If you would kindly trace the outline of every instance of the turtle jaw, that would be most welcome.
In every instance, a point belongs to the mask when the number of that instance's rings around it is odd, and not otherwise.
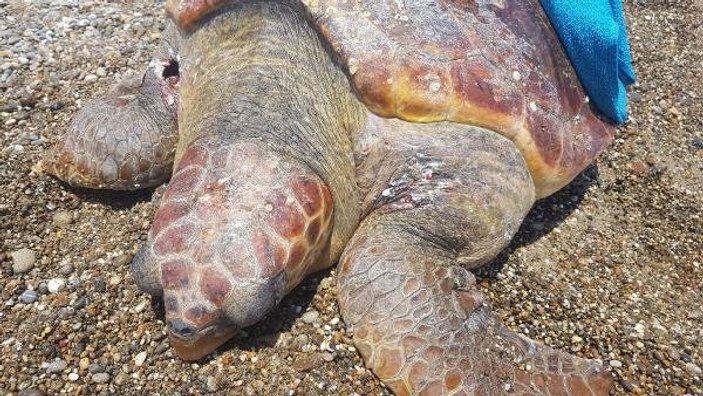
[[[200,331],[191,337],[184,337],[178,334],[173,330],[169,328],[169,335],[170,341],[176,355],[180,358],[186,361],[195,361],[199,360],[213,352],[219,347],[237,334],[238,328],[234,326],[223,323],[211,326]]]

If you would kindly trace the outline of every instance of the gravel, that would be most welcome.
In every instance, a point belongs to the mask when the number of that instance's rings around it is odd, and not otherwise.
[[[13,273],[18,274],[25,273],[31,271],[34,267],[36,260],[36,255],[34,251],[30,249],[24,248],[18,250],[11,253],[12,261],[12,269]]]
[[[292,394],[384,395],[389,393],[364,366],[340,318],[334,270],[313,275],[291,293],[265,320],[241,334],[203,362],[185,363],[175,358],[163,333],[162,307],[137,289],[129,271],[129,262],[145,238],[154,213],[151,190],[134,193],[96,192],[72,189],[36,171],[42,153],[54,142],[80,106],[106,90],[114,79],[145,67],[164,27],[162,4],[140,0],[128,2],[0,0],[0,299],[0,395],[88,394],[92,395],[189,394]],[[631,120],[619,132],[611,149],[564,190],[537,204],[509,248],[478,274],[480,286],[509,327],[556,348],[603,361],[617,379],[614,394],[703,395],[703,311],[699,289],[703,281],[703,109],[703,33],[701,1],[626,1],[626,7],[639,82],[631,89]]]

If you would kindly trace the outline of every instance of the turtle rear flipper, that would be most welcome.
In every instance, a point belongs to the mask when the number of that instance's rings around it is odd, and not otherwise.
[[[134,190],[160,184],[170,176],[173,163],[175,146],[177,139],[177,110],[179,99],[179,77],[177,55],[179,38],[176,30],[171,24],[164,33],[164,40],[146,72],[141,78],[133,78],[120,82],[104,97],[90,102],[77,113],[68,129],[44,159],[42,168],[51,174],[75,187],[121,190]]]
[[[491,260],[512,238],[535,199],[535,186],[524,159],[508,139],[484,129],[453,124],[413,124],[381,119],[375,125],[374,137],[366,139],[365,170],[386,183],[372,183],[365,197],[371,212],[359,227],[340,260],[338,288],[341,312],[354,333],[354,342],[369,368],[397,395],[491,395],[513,394],[548,395],[606,395],[611,384],[610,376],[598,363],[559,352],[521,336],[505,327],[477,290],[473,275],[467,271]]]

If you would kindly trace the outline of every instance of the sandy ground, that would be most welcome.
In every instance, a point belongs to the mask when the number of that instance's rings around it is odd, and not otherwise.
[[[336,305],[334,271],[311,276],[262,323],[248,330],[201,364],[187,364],[173,358],[159,318],[160,307],[137,289],[128,270],[131,257],[145,237],[154,211],[150,191],[128,194],[74,190],[32,169],[83,102],[101,93],[123,72],[143,69],[164,25],[160,5],[144,0],[126,2],[0,0],[0,351],[0,395],[83,394],[349,394],[388,394],[363,364],[346,333]],[[510,247],[481,274],[481,286],[510,327],[554,347],[590,358],[601,359],[617,379],[614,394],[703,395],[703,312],[700,289],[703,278],[703,9],[700,1],[628,0],[626,6],[639,82],[631,89],[631,121],[620,130],[612,148],[566,189],[536,205]]]

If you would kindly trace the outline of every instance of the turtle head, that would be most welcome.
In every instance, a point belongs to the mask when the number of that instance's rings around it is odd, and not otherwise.
[[[187,360],[196,360],[211,352],[234,335],[237,330],[258,322],[307,274],[329,264],[328,249],[331,229],[332,199],[324,182],[306,166],[264,148],[257,142],[243,142],[228,144],[213,136],[195,141],[186,149],[177,166],[177,170],[164,194],[146,243],[133,261],[134,277],[140,287],[150,294],[163,296],[168,330],[177,355]]]

